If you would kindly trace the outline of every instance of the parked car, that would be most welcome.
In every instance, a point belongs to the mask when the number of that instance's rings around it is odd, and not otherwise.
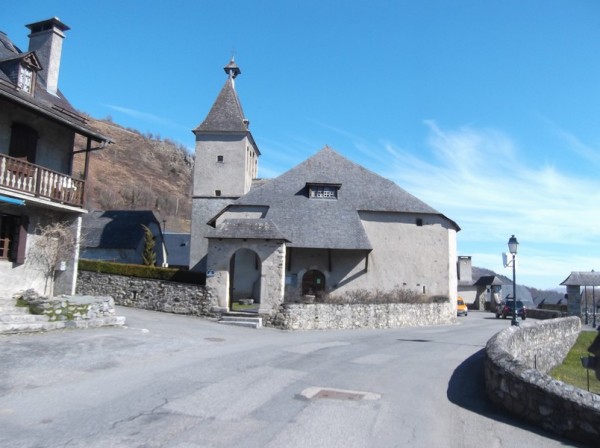
[[[457,300],[457,316],[463,315],[466,316],[468,315],[468,310],[467,306],[462,298],[459,296]]]
[[[506,319],[510,315],[512,318],[514,307],[514,300],[510,300],[503,302],[497,307],[496,312],[496,318],[499,318],[501,316]],[[522,321],[526,319],[527,310],[523,303],[519,299],[516,302],[516,311],[517,317],[521,317]]]

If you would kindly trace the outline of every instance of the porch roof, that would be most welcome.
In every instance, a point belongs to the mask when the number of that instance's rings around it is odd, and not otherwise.
[[[275,223],[267,219],[225,219],[219,226],[208,233],[207,238],[211,239],[270,239],[288,241]]]
[[[596,272],[592,271],[591,272],[579,271],[573,271],[560,285],[573,286],[600,286],[600,272]]]

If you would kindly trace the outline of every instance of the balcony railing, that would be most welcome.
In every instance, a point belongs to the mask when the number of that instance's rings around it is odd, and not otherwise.
[[[56,202],[81,207],[83,206],[83,197],[85,182],[31,163],[4,155],[0,155],[0,186],[38,197],[46,198]]]

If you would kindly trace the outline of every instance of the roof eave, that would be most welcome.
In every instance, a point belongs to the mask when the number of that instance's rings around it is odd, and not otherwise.
[[[0,82],[0,96],[19,105],[29,109],[36,113],[40,114],[47,118],[70,128],[77,133],[90,138],[99,143],[105,142],[109,144],[114,142],[112,139],[94,131],[86,126],[79,125],[59,114],[43,106],[16,95],[5,87],[7,87],[5,83]],[[15,88],[11,85],[11,90]]]

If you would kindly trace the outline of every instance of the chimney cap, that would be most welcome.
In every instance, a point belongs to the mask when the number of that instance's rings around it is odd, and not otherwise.
[[[33,23],[26,25],[26,27],[30,29],[32,34],[44,31],[52,30],[52,29],[56,28],[60,31],[66,31],[70,29],[67,25],[60,21],[60,19],[56,17],[53,18]]]

